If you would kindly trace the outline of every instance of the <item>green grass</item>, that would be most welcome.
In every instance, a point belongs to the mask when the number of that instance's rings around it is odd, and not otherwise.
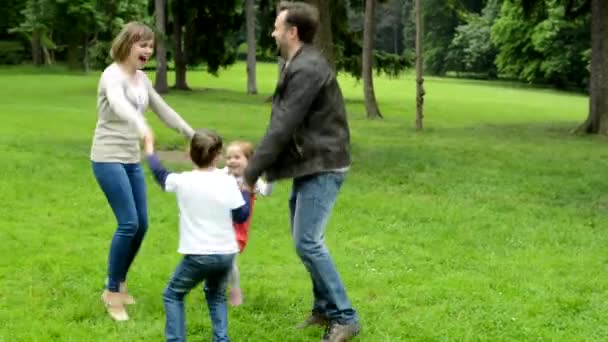
[[[359,341],[536,340],[575,341],[607,341],[608,247],[608,154],[605,137],[574,137],[567,132],[584,119],[588,104],[585,96],[538,89],[515,88],[506,84],[434,78],[426,78],[425,132],[414,132],[414,80],[409,75],[398,79],[377,78],[376,91],[385,121],[365,120],[361,84],[347,77],[341,77],[352,129],[353,165],[328,226],[326,240],[364,328]],[[112,214],[92,175],[88,156],[95,119],[95,96],[98,73],[85,75],[20,68],[0,68],[2,116],[0,131],[0,193],[3,197],[0,212],[0,341],[158,341],[163,339],[164,315],[160,293],[178,261],[177,246],[177,211],[174,196],[160,192],[147,171],[151,228],[128,279],[139,304],[129,309],[132,321],[116,325],[105,314],[99,298],[105,273],[108,247],[115,225]],[[292,327],[310,310],[311,288],[306,272],[296,256],[289,235],[286,205],[290,183],[281,182],[273,196],[258,201],[250,244],[240,259],[246,305],[230,311],[230,335],[234,341],[316,341],[322,335],[320,330],[295,331]],[[270,106],[263,100],[271,93],[276,75],[276,65],[258,66],[260,96],[246,96],[245,65],[239,64],[214,78],[199,71],[187,75],[194,92],[172,92],[165,99],[194,126],[216,128],[226,139],[245,138],[258,142],[268,121]],[[210,341],[210,325],[200,289],[187,299],[187,327],[190,341]],[[184,141],[149,114],[160,145],[182,146]]]

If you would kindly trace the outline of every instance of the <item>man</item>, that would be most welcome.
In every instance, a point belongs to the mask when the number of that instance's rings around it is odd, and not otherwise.
[[[280,179],[293,179],[292,192],[289,202],[291,231],[296,251],[312,278],[314,299],[312,314],[299,327],[319,325],[327,328],[323,341],[346,341],[357,334],[360,329],[356,312],[352,307],[342,282],[324,243],[324,233],[326,224],[350,164],[349,131],[342,94],[332,69],[320,52],[311,45],[318,25],[318,11],[313,7],[303,2],[282,2],[279,6],[273,35],[286,62],[281,73],[273,97],[271,119],[266,134],[259,145],[245,172],[246,187],[252,187],[263,172],[269,181]]]

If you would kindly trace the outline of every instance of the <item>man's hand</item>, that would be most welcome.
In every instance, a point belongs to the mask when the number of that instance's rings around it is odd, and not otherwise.
[[[150,155],[154,154],[154,136],[152,131],[148,126],[143,136],[144,150],[144,151],[146,155]]]
[[[241,189],[250,193],[253,193],[253,186],[248,185],[246,182],[243,182],[242,186],[241,184]]]

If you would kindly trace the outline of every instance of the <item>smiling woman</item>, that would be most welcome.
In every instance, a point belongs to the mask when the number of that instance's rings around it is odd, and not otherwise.
[[[108,264],[107,288],[101,296],[111,317],[118,321],[129,320],[124,305],[136,302],[127,292],[126,281],[128,271],[140,247],[148,225],[146,191],[143,172],[140,163],[140,139],[151,131],[143,115],[149,105],[164,123],[189,138],[193,137],[194,131],[174,110],[169,107],[154,89],[149,79],[141,70],[152,54],[154,34],[150,28],[141,23],[131,22],[126,25],[113,42],[111,52],[114,62],[104,70],[99,82],[97,104],[98,116],[90,156],[95,177],[114,213],[118,226],[111,241]]]

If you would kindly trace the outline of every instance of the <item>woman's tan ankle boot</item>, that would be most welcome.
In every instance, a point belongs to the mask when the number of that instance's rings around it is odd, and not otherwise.
[[[131,305],[136,304],[136,302],[134,298],[129,294],[128,293],[127,285],[126,282],[123,282],[119,284],[119,290],[122,295],[123,303],[126,305]]]
[[[129,318],[124,306],[123,295],[119,292],[111,292],[106,289],[102,294],[101,298],[103,302],[110,317],[116,321],[127,321]]]

